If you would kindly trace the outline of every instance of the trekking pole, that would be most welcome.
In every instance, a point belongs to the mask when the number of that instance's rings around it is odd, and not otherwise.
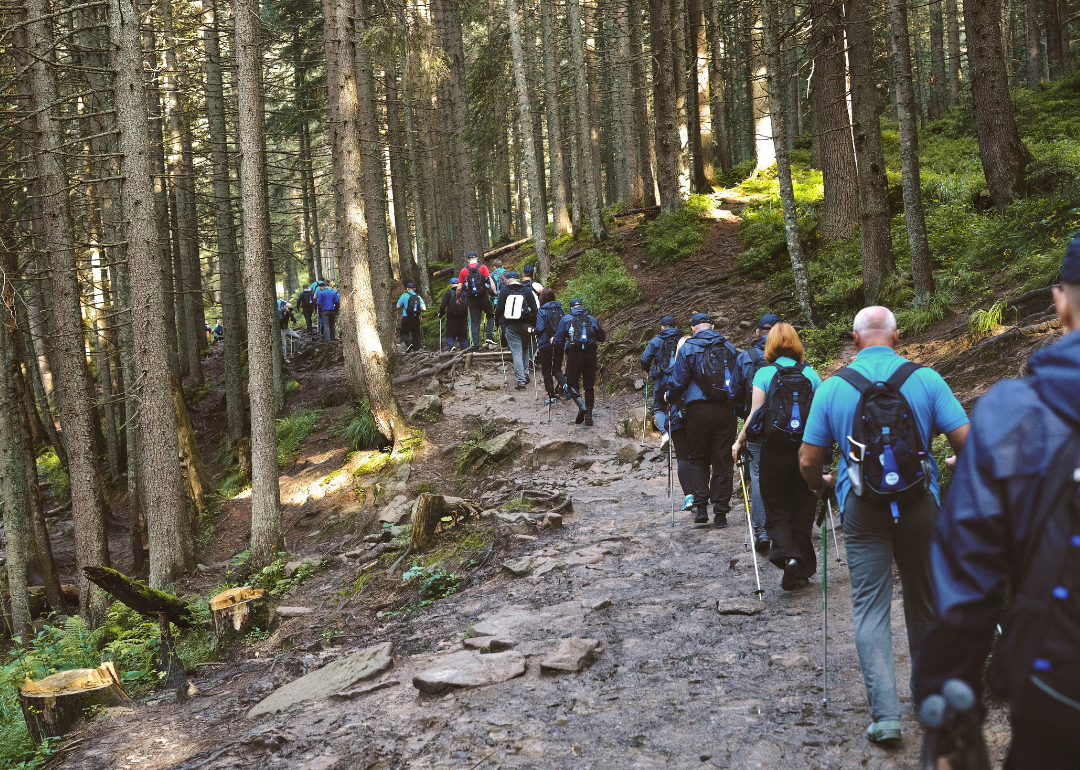
[[[536,356],[537,352],[535,348],[533,348],[530,362],[532,371],[532,376],[534,384],[534,404],[538,399],[538,379],[536,367]]]
[[[442,328],[443,320],[441,315],[439,318],[439,329],[438,350],[441,354],[441,347],[443,339]]]
[[[645,399],[645,403],[643,411],[642,443],[643,445],[646,437],[646,428],[648,416],[648,388],[649,378],[647,372],[644,378]]]
[[[672,443],[669,439],[668,448],[668,460],[667,464],[669,487],[668,491],[669,495],[671,522],[673,528],[675,525],[675,515],[673,491],[672,455]]]
[[[841,561],[837,540],[835,524],[832,511],[831,498],[827,498],[828,514],[834,545],[834,550],[836,554],[836,561],[838,565]]]
[[[824,519],[821,523],[822,557],[822,604],[823,616],[822,620],[823,628],[823,696],[822,701],[823,709],[827,709],[828,704],[827,689],[827,635],[828,631],[827,616],[828,607],[827,600],[827,572],[828,566],[827,547],[828,539],[826,533]],[[831,503],[829,507],[831,516]]]
[[[746,517],[749,535],[748,543],[744,543],[744,547],[748,546],[753,558],[757,588],[755,592],[759,599],[763,600],[763,589],[761,588],[759,571],[753,539],[754,538],[752,522],[750,512],[750,504],[747,490],[745,473],[744,469],[749,463],[749,456],[746,454],[740,454],[739,463],[739,468],[741,484],[743,492]]]
[[[500,358],[502,371],[504,379],[504,389],[508,387],[508,382],[505,364],[505,349],[503,343],[504,341],[503,336],[500,332],[500,339],[499,343],[500,347]]]

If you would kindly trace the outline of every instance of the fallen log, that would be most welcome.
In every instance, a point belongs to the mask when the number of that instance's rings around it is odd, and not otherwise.
[[[529,238],[525,238],[497,248],[484,253],[484,258],[487,259],[497,256],[512,250],[521,246],[533,239]]]
[[[177,596],[152,588],[132,579],[113,569],[102,567],[90,566],[83,569],[88,579],[106,591],[114,598],[142,615],[157,620],[162,613],[173,623],[181,628],[191,628],[198,623],[197,618],[189,605]]]
[[[625,209],[614,214],[613,217],[616,218],[631,216],[639,214],[656,213],[660,211],[662,207],[658,206],[642,207],[631,209]]]
[[[133,702],[122,687],[114,663],[109,661],[94,669],[76,669],[58,672],[35,682],[26,677],[24,686],[19,689],[19,700],[29,734],[36,744],[41,744],[44,739],[65,735],[75,723],[86,715],[87,710],[99,706],[110,706]]]
[[[1044,287],[1026,292],[1016,298],[1007,299],[1005,303],[1006,307],[1015,307],[1023,305],[1038,299],[1039,300],[1049,302],[1052,298],[1052,287]]]
[[[461,354],[456,354],[454,358],[437,365],[419,371],[412,374],[400,376],[392,379],[392,385],[400,385],[440,373],[463,361],[465,357]]]

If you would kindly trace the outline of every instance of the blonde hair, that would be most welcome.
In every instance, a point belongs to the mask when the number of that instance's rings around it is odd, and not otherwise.
[[[797,332],[791,325],[785,322],[781,322],[774,325],[770,330],[767,336],[764,355],[767,363],[772,364],[780,357],[784,356],[794,359],[798,363],[804,363],[804,349]]]

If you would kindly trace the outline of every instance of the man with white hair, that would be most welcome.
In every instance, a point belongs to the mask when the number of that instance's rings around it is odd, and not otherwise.
[[[901,579],[909,649],[914,657],[933,620],[933,598],[929,550],[940,503],[937,466],[930,451],[933,435],[944,432],[954,452],[960,453],[970,425],[965,411],[939,373],[908,361],[894,351],[899,338],[895,317],[889,309],[875,306],[862,309],[854,320],[855,361],[818,388],[806,424],[800,454],[800,468],[807,485],[822,497],[834,480],[823,471],[834,442],[840,447],[836,486],[850,574],[856,645],[872,714],[867,736],[873,743],[900,741],[900,704],[896,685],[891,629],[892,565],[895,558]]]

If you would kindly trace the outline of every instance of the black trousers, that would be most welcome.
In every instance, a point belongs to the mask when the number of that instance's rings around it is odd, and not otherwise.
[[[306,326],[309,337],[313,332],[312,315],[312,311],[308,311],[303,313],[306,322]]]
[[[799,443],[778,438],[763,442],[759,464],[760,489],[766,516],[765,526],[772,545],[768,560],[782,569],[790,558],[798,560],[804,576],[808,577],[816,572],[816,555],[812,541],[816,504],[816,497],[806,484],[800,473],[798,457]]]
[[[731,456],[731,448],[737,436],[737,421],[731,405],[712,402],[693,402],[686,407],[687,448],[695,509],[705,509],[711,500],[715,513],[726,514],[730,509],[730,500],[733,490],[733,462]]]
[[[453,340],[463,350],[468,347],[468,327],[469,321],[468,316],[464,314],[457,316],[447,314],[446,319],[446,330],[445,337],[447,341]]]
[[[549,398],[555,396],[554,382],[558,382],[560,385],[565,383],[565,379],[562,373],[563,355],[563,349],[555,344],[547,347],[539,348],[536,355],[540,364],[546,392]]]
[[[404,315],[401,321],[401,341],[407,345],[411,344],[417,348],[421,348],[421,337],[420,318],[417,316],[412,316]]]
[[[567,385],[572,391],[571,396],[575,393],[584,395],[584,401],[586,409],[592,409],[594,402],[594,388],[597,358],[597,348],[595,344],[586,346],[583,350],[579,343],[565,351],[566,359],[566,377]],[[583,391],[578,388],[579,380],[581,380]]]
[[[1080,712],[1060,702],[1029,681],[1025,686],[1020,698],[1011,704],[1012,741],[1005,765],[1006,770],[1064,770],[1077,767],[1080,756]],[[1075,666],[1070,666],[1070,679],[1075,679]]]

